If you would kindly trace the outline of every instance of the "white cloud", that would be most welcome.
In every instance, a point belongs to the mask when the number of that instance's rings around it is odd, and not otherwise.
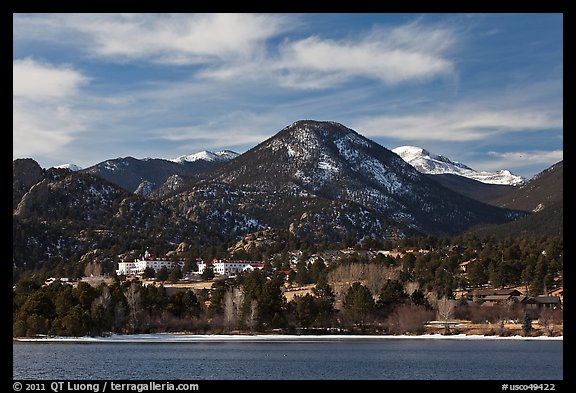
[[[260,143],[288,124],[284,124],[278,113],[255,113],[248,111],[235,111],[224,115],[215,117],[196,125],[162,128],[151,131],[151,139],[164,140],[172,142],[185,142],[178,148],[184,153],[195,152],[206,149],[221,148],[242,150],[247,146],[252,147]]]
[[[67,66],[56,67],[47,63],[42,63],[31,58],[13,60],[13,97],[37,101],[49,99],[62,99],[73,95],[81,85],[87,82],[87,78],[79,72]]]
[[[62,39],[67,33],[71,36],[64,41],[76,47],[90,55],[107,59],[111,61],[128,61],[145,60],[153,62],[169,64],[198,64],[224,60],[235,61],[239,58],[253,57],[266,40],[278,34],[285,26],[284,17],[278,15],[256,14],[230,14],[73,14],[31,15],[16,15],[14,24],[18,39],[31,39],[38,40],[56,38]]]
[[[539,167],[544,166],[546,167],[550,165],[563,160],[563,150],[554,150],[550,151],[528,151],[506,152],[494,152],[492,151],[487,153],[491,160],[484,161],[482,165],[485,170],[496,170],[504,168],[515,168],[520,171],[523,168]]]
[[[71,100],[78,95],[78,90],[88,79],[79,72],[67,66],[56,66],[27,58],[13,61],[13,157],[32,157],[39,154],[57,156],[63,146],[72,141],[75,133],[83,129],[83,118],[75,109]]]
[[[447,28],[437,28],[427,27],[416,24],[411,24],[384,30],[375,30],[361,37],[334,40],[313,36],[297,40],[286,40],[278,48],[278,56],[270,55],[241,63],[229,63],[207,69],[202,72],[202,76],[220,79],[228,79],[245,80],[266,78],[284,87],[299,89],[315,89],[332,87],[355,77],[374,79],[388,85],[394,85],[407,82],[416,82],[454,74],[454,64],[445,55],[455,44],[455,33]]]
[[[513,132],[540,131],[544,129],[559,128],[563,126],[562,115],[553,110],[528,108],[518,109],[485,109],[481,107],[467,106],[459,106],[449,110],[438,109],[430,113],[413,114],[402,116],[380,116],[366,117],[357,121],[353,126],[366,136],[391,138],[399,140],[419,140],[456,141],[461,142],[482,140]]]
[[[20,157],[33,157],[37,155],[57,155],[60,148],[72,141],[72,134],[78,129],[71,124],[75,123],[75,119],[70,116],[70,112],[64,107],[41,107],[33,105],[27,105],[21,102],[15,102],[13,113],[13,155],[15,158]]]
[[[453,63],[444,57],[442,53],[452,46],[454,39],[450,32],[445,29],[426,28],[416,24],[412,24],[391,29],[373,32],[360,39],[350,39],[338,41],[322,39],[318,37],[311,37],[286,44],[282,49],[282,57],[277,68],[306,72],[317,72],[323,74],[340,74],[346,77],[361,76],[379,80],[391,85],[403,82],[423,80],[449,74],[453,71]]]
[[[231,82],[265,80],[272,84],[293,89],[320,89],[332,87],[356,77],[374,79],[388,85],[410,82],[419,82],[453,74],[454,65],[448,55],[456,42],[457,33],[451,28],[430,26],[417,22],[394,27],[373,29],[361,35],[336,40],[315,36],[294,38],[282,34],[295,32],[300,23],[298,16],[287,14],[60,14],[42,15],[14,15],[15,40],[51,40],[58,45],[71,45],[88,55],[114,62],[146,61],[174,65],[200,65],[199,69],[191,70],[201,77]]]

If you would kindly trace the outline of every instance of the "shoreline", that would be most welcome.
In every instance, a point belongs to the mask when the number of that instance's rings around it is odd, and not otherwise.
[[[153,334],[139,334],[102,336],[96,337],[67,337],[61,336],[25,338],[13,338],[13,342],[57,342],[96,343],[189,343],[216,342],[303,342],[367,340],[400,340],[404,339],[445,340],[519,340],[532,341],[536,340],[563,341],[563,336],[519,336],[473,335],[459,334],[451,335],[433,334],[411,335],[298,335],[261,334],[251,335],[219,334],[212,334],[157,333]]]

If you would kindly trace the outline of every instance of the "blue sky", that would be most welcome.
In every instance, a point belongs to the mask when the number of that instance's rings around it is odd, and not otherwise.
[[[289,14],[13,14],[13,158],[33,157],[43,168],[71,162],[85,168],[110,158],[131,156],[138,158],[172,158],[205,150],[217,151],[227,149],[242,153],[299,119],[337,121],[390,149],[404,145],[418,146],[483,171],[507,169],[528,179],[563,158],[563,14],[546,13],[514,14],[375,14]]]

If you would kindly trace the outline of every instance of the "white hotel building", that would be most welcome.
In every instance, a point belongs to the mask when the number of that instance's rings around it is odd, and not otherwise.
[[[121,261],[116,272],[117,275],[132,275],[143,274],[146,268],[150,267],[154,269],[156,273],[163,267],[165,267],[169,270],[174,269],[178,264],[181,268],[185,265],[183,260],[175,262],[166,258],[158,258],[152,257],[150,253],[146,251],[143,258],[132,261]]]
[[[225,275],[230,275],[247,270],[262,269],[263,265],[261,262],[256,261],[234,260],[235,261],[227,260],[222,260],[214,259],[214,260],[207,262],[202,261],[197,263],[198,269],[198,273],[202,274],[207,266],[212,266],[214,274]]]

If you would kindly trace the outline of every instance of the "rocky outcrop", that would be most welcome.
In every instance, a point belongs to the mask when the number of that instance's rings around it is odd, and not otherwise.
[[[17,159],[13,161],[13,209],[15,209],[26,192],[34,185],[42,180],[44,171],[37,162],[32,159],[28,158],[26,159]]]

